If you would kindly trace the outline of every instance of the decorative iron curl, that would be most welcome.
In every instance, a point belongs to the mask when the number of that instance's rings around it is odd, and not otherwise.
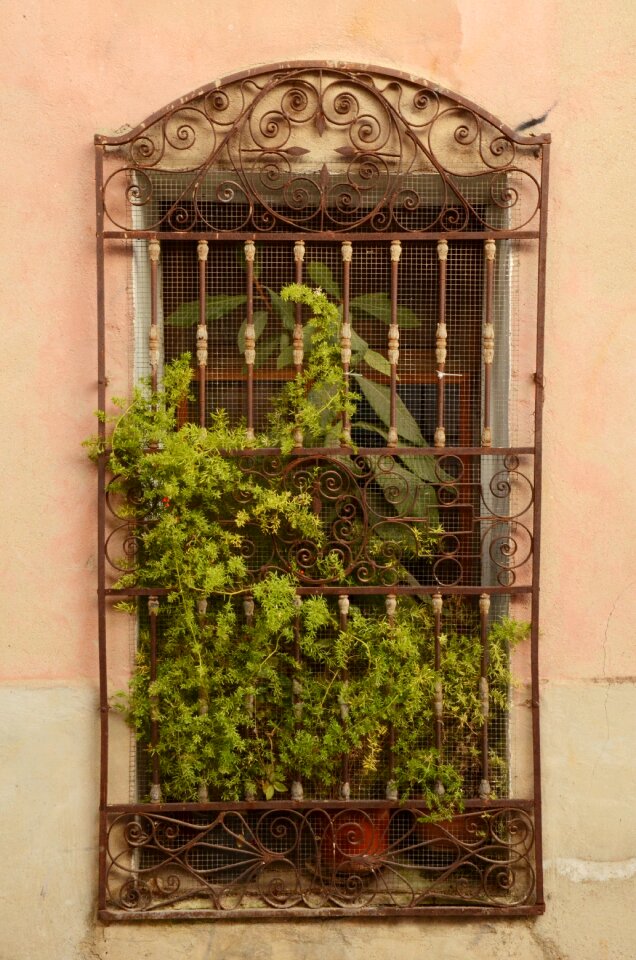
[[[291,856],[300,839],[300,825],[297,817],[291,816],[289,810],[282,813],[274,810],[265,812],[259,819],[254,829],[254,833],[262,847],[267,853],[281,857],[287,857]]]
[[[128,522],[115,528],[106,539],[104,546],[104,553],[106,561],[115,570],[122,573],[127,573],[134,569],[138,549],[142,541],[142,532],[140,526],[132,526]],[[119,544],[119,556],[116,558],[111,555],[111,541],[115,542],[117,537],[125,532],[125,535]]]
[[[503,586],[512,586],[516,581],[516,571],[527,563],[533,554],[533,536],[529,529],[519,521],[514,521],[510,525],[500,524],[505,527],[499,535],[493,535],[496,528],[499,524],[496,520],[486,531],[481,540],[482,548],[487,545],[488,555],[497,570],[497,582]],[[526,550],[518,556],[519,546],[518,534],[521,533],[527,545]]]
[[[145,881],[141,879],[131,877],[124,882],[119,890],[118,905],[124,909],[129,911],[138,910],[146,910],[152,904],[152,893],[150,885]]]

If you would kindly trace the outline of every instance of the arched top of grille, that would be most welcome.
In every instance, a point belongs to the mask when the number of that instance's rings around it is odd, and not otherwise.
[[[299,62],[255,69],[214,82],[170,104],[127,133],[116,137],[96,136],[96,144],[104,150],[107,162],[103,199],[106,217],[118,227],[142,226],[144,230],[265,234],[291,230],[312,233],[383,233],[505,231],[536,228],[541,196],[541,154],[550,137],[522,137],[473,103],[431,84],[388,69],[327,63]]]

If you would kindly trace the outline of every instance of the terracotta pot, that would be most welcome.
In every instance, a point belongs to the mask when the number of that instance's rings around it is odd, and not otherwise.
[[[419,859],[425,862],[429,861],[433,864],[442,865],[458,860],[481,844],[484,834],[484,829],[481,810],[473,813],[459,814],[451,819],[434,822],[419,822],[417,829],[418,840],[423,844],[418,851]]]
[[[323,835],[321,843],[321,860],[323,869],[338,874],[367,874],[379,868],[388,848],[390,811],[386,809],[359,809],[336,811]]]

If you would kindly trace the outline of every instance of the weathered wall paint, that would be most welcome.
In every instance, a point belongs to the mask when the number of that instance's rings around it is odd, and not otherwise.
[[[7,872],[0,897],[1,960],[174,959],[388,958],[398,945],[404,960],[429,955],[451,960],[540,960],[629,960],[633,959],[636,832],[631,806],[636,787],[633,755],[636,709],[636,540],[633,535],[635,405],[632,386],[635,349],[628,207],[634,181],[627,139],[633,113],[633,10],[631,0],[537,0],[532,5],[516,0],[396,0],[386,5],[328,0],[316,6],[273,0],[263,8],[248,0],[137,1],[112,0],[88,9],[83,2],[6,1],[3,12],[2,155],[5,173],[0,254],[5,281],[2,293],[3,533],[1,606],[2,838]],[[468,97],[515,126],[555,105],[545,126],[554,135],[548,272],[542,621],[543,736],[547,915],[535,921],[493,922],[144,925],[103,928],[95,924],[97,768],[95,553],[95,481],[79,442],[92,431],[96,398],[92,134],[131,124],[202,83],[252,65],[302,58],[376,63],[427,77]],[[127,293],[121,292],[121,323],[124,332]]]

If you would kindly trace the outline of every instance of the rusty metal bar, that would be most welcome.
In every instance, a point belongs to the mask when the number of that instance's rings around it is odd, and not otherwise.
[[[386,787],[386,797],[387,801],[398,801],[398,793],[397,784],[395,780],[395,729],[393,723],[389,722],[387,734],[388,760],[388,775]],[[385,603],[387,618],[390,630],[394,625],[397,606],[397,598],[396,594],[392,593],[386,596]]]
[[[106,493],[106,472],[107,454],[103,452],[98,456],[97,497],[97,521],[98,637],[100,736],[99,837],[99,855],[98,859],[99,881],[98,906],[102,910],[106,905],[107,845],[108,827],[106,809],[108,801],[109,745],[109,719],[106,629],[105,571],[106,567],[105,541]],[[97,317],[97,400],[98,410],[105,411],[106,404],[105,341],[105,289],[103,183],[103,147],[96,145],[95,154],[96,205]],[[104,417],[99,416],[98,433],[101,449],[105,447],[106,427]]]
[[[303,364],[303,338],[302,315],[302,305],[298,302],[295,306],[295,323],[293,333],[293,361],[296,372],[298,373],[302,372]],[[305,253],[305,243],[301,240],[297,240],[294,245],[295,277],[296,284],[302,284],[303,278],[303,265]]]
[[[535,374],[535,441],[537,453],[534,462],[534,523],[535,529],[533,551],[531,618],[531,688],[533,755],[533,786],[535,809],[535,825],[536,899],[543,910],[544,904],[542,847],[542,811],[541,778],[539,651],[540,578],[541,547],[543,414],[544,388],[544,353],[546,286],[547,233],[549,171],[549,160],[550,146],[548,141],[542,148],[541,177],[540,238],[538,256],[537,303],[537,328]]]
[[[341,246],[341,250],[343,265],[343,319],[341,331],[341,361],[347,385],[350,371],[352,332],[350,318],[350,288],[352,253],[352,243],[344,241]],[[345,410],[342,415],[342,433],[341,446],[347,446],[351,444],[351,426],[349,414]]]
[[[209,249],[207,240],[200,240],[197,244],[199,287],[199,320],[196,338],[196,351],[198,370],[199,394],[199,425],[204,428],[206,424],[206,390],[208,351],[207,311],[206,288],[206,269]]]
[[[446,443],[445,420],[445,368],[447,353],[446,298],[448,244],[446,240],[440,240],[437,244],[438,268],[438,321],[436,331],[436,363],[437,385],[437,425],[434,436],[434,447],[444,447]]]
[[[245,336],[245,362],[247,366],[247,427],[246,434],[248,442],[255,441],[254,420],[254,375],[256,335],[255,331],[253,310],[255,245],[253,241],[246,241],[244,245],[244,252],[246,264],[246,282],[247,312]]]
[[[295,320],[292,343],[293,355],[293,362],[296,374],[302,373],[304,348],[302,318],[302,305],[298,302],[295,306]],[[305,253],[305,244],[303,240],[297,240],[294,244],[295,278],[296,283],[301,284],[303,279],[303,264]],[[294,432],[294,446],[299,449],[303,444],[303,435],[301,427],[297,426]]]
[[[434,668],[438,676],[435,686],[433,707],[434,721],[434,740],[438,758],[441,759],[443,742],[443,687],[441,677],[441,621],[443,606],[442,594],[438,592],[432,595],[432,603],[434,615]],[[440,796],[444,794],[445,790],[441,781],[437,780],[435,786],[435,792]]]
[[[206,624],[207,605],[208,605],[207,599],[203,598],[198,601],[197,607],[198,619],[198,624],[201,635],[201,640],[203,643],[203,634]],[[199,689],[199,716],[207,716],[209,708],[208,692],[202,685]],[[209,799],[209,793],[207,783],[203,780],[198,787],[198,800],[206,803]]]
[[[488,239],[484,245],[486,281],[485,316],[483,331],[484,394],[484,420],[481,440],[484,447],[492,447],[491,408],[492,376],[492,368],[494,357],[494,335],[493,312],[494,286],[494,272],[496,245],[494,239]]]
[[[397,318],[398,279],[399,262],[401,254],[401,244],[400,240],[393,240],[390,246],[391,268],[391,321],[388,334],[388,361],[390,365],[390,413],[387,446],[391,448],[396,447],[398,443],[397,418],[397,368],[399,360],[399,328]]]
[[[406,596],[428,596],[440,591],[440,585],[419,585],[415,587],[399,585],[383,586],[367,586],[347,585],[347,594],[361,596],[384,596],[391,594]],[[520,595],[532,593],[532,584],[522,585],[517,584],[492,586],[476,585],[451,585],[443,584],[444,594],[458,596],[477,596],[483,593],[490,595]],[[168,594],[168,588],[152,587],[108,588],[104,592],[106,596],[118,597],[133,596],[164,596]],[[341,595],[343,586],[327,585],[296,587],[300,596],[323,595]]]
[[[348,752],[342,755],[342,766],[340,795],[343,800],[350,800],[350,784],[349,761]],[[339,696],[340,717],[343,728],[346,724],[349,712],[349,705],[346,699],[346,691],[348,683],[348,668],[345,667],[342,672],[343,683],[341,692]],[[350,604],[348,595],[341,594],[338,596],[339,618],[339,628],[343,633],[347,628]]]
[[[255,732],[256,710],[256,703],[254,694],[248,694],[246,698],[246,706],[248,715],[250,719],[250,724],[247,731],[248,738],[252,737],[252,732]],[[253,597],[249,594],[243,601],[243,606],[245,618],[245,623],[248,630],[253,626],[255,606]],[[252,802],[256,800],[256,794],[253,784],[247,784],[245,791],[245,801]]]
[[[302,722],[303,700],[303,688],[298,676],[294,675],[292,679],[292,707],[294,715],[294,726],[297,732],[301,729]],[[302,600],[298,594],[294,599],[296,610],[294,621],[294,643],[293,656],[299,675],[301,664],[300,638],[301,634],[301,612]],[[291,786],[290,794],[293,801],[300,802],[304,800],[304,792],[300,772],[296,769]]]
[[[115,803],[107,805],[107,813],[112,814],[130,813],[128,814],[149,813],[164,814],[190,812],[258,810],[281,809],[295,807],[289,800],[261,800],[248,803],[244,801],[213,801],[203,804],[196,802],[165,802],[157,805],[145,803]],[[466,812],[477,810],[498,810],[513,807],[531,813],[534,809],[534,801],[530,799],[490,798],[483,800],[476,798],[466,798],[463,805]],[[351,808],[351,802],[340,799],[331,799],[327,800],[314,799],[304,802],[301,807],[305,809],[328,810],[347,810]],[[395,806],[391,801],[366,799],[356,803],[370,809],[389,809]],[[405,798],[399,801],[399,809],[420,809],[424,806],[421,800]]]
[[[158,702],[156,695],[151,695],[150,700],[151,720],[150,724],[152,756],[151,757],[152,773],[150,795],[151,803],[160,803],[162,799],[159,762],[157,751],[159,739],[159,726],[157,718]],[[148,606],[150,630],[150,683],[151,685],[157,680],[157,620],[159,609],[159,600],[155,595],[148,598]]]
[[[405,241],[436,241],[442,239],[450,240],[455,239],[480,241],[492,238],[537,241],[540,236],[539,230],[505,230],[471,231],[466,229],[454,231],[399,231],[356,233],[344,231],[324,230],[311,230],[312,241],[336,242],[349,241],[354,242],[364,236],[364,242],[385,242],[395,239]],[[105,231],[103,235],[106,240],[156,239],[184,240],[233,241],[243,242],[247,239],[269,242],[284,242],[297,240],[298,231],[276,231],[257,233],[252,230],[236,231],[203,231],[139,230],[128,229]]]
[[[481,742],[481,781],[479,787],[479,798],[484,799],[490,796],[491,792],[489,765],[489,741],[488,732],[489,710],[489,685],[488,678],[490,662],[489,655],[488,620],[490,605],[490,596],[484,593],[480,597],[479,603],[480,617],[481,665],[479,685],[479,696],[481,704],[482,723]]]
[[[158,264],[160,253],[160,242],[154,237],[148,243],[148,253],[150,261],[150,284],[151,306],[151,321],[149,333],[149,361],[151,373],[151,386],[153,393],[156,393],[158,386],[159,350],[158,316]]]

